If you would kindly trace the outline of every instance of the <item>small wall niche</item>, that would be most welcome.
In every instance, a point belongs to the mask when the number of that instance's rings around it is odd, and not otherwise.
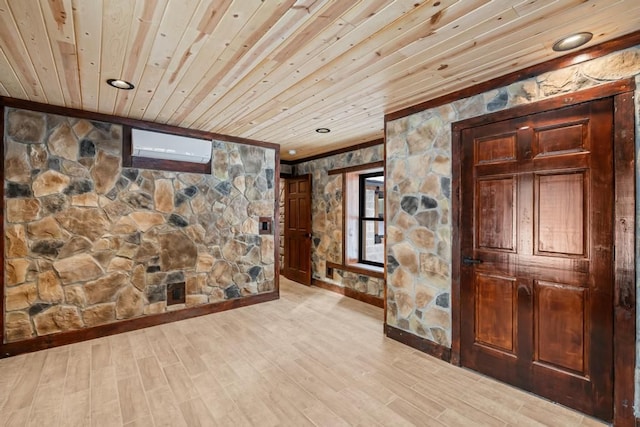
[[[177,283],[167,284],[167,306],[178,304],[183,304],[186,302],[185,289],[185,282],[181,282]]]
[[[259,234],[261,235],[265,235],[272,234],[272,225],[273,221],[271,217],[259,217]]]

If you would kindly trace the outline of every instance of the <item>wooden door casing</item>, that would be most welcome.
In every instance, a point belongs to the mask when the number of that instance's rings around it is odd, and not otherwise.
[[[460,267],[461,318],[460,357],[464,365],[603,419],[612,419],[613,307],[613,107],[611,98],[466,129],[461,132],[461,256],[483,262]]]
[[[284,264],[283,273],[285,277],[308,286],[311,284],[311,175],[304,175],[293,178],[288,178],[285,182],[285,206],[284,237],[285,241],[284,250]]]

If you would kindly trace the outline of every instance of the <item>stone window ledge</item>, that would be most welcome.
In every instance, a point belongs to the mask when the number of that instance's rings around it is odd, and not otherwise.
[[[325,265],[329,268],[352,272],[353,273],[360,274],[372,277],[384,279],[384,267],[375,266],[366,264],[358,263],[342,264],[334,263],[327,261]]]

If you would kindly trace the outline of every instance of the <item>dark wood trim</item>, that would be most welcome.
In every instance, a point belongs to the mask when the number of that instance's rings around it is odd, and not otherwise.
[[[5,130],[4,132],[5,114],[5,108],[1,98],[0,100],[0,150],[3,154],[3,159],[0,163],[0,177],[2,184],[0,187],[0,195],[3,202],[3,208],[0,213],[0,235],[5,236],[5,208],[6,204],[4,194],[5,181],[4,160],[5,147],[4,140]],[[4,237],[0,239],[0,276],[2,279],[0,289],[0,346],[4,341],[4,322],[5,314],[4,310],[5,304],[5,275],[4,271],[5,261],[5,239]]]
[[[132,155],[132,127],[124,124],[122,132],[122,139],[123,143],[122,150],[122,163],[123,167],[179,172],[184,172],[202,174],[211,174],[212,160],[205,164],[182,161],[165,160],[135,156]]]
[[[461,130],[457,130],[454,123],[452,127],[451,145],[452,149],[452,168],[451,195],[452,235],[452,262],[451,275],[452,283],[450,295],[452,331],[451,352],[451,363],[460,367],[461,317],[460,319],[461,305],[460,280],[460,270],[462,237],[459,230],[462,219],[460,205],[461,201],[460,188],[460,180],[462,176],[461,163],[462,146],[461,145]]]
[[[451,358],[451,349],[421,337],[394,327],[385,323],[384,328],[384,332],[387,337],[416,349],[429,355],[447,362],[450,362]]]
[[[360,292],[353,289],[340,286],[316,279],[312,279],[312,285],[323,289],[331,291],[362,302],[381,308],[384,306],[384,302],[382,298]]]
[[[326,173],[329,175],[334,175],[348,173],[377,168],[383,167],[384,169],[385,161],[378,161],[377,162],[373,162],[365,164],[335,169],[330,170]]]
[[[604,56],[613,52],[625,49],[640,44],[640,30],[621,37],[566,55],[501,76],[482,83],[447,94],[385,115],[385,122],[395,120],[421,111],[450,103],[456,100],[476,95],[545,73],[563,68]]]
[[[614,272],[615,281],[614,302],[614,425],[619,426],[634,426],[634,402],[635,384],[634,377],[636,362],[635,354],[636,324],[635,247],[635,189],[634,92],[627,92],[614,97],[614,171],[615,177]]]
[[[225,301],[198,306],[187,309],[146,316],[139,318],[121,321],[85,329],[54,334],[43,336],[28,340],[0,345],[0,358],[3,358],[83,341],[163,324],[247,306],[279,299],[278,292],[271,292]]]
[[[615,215],[614,238],[615,246],[614,283],[614,426],[633,426],[635,421],[633,406],[635,391],[634,379],[636,342],[635,233],[635,144],[634,97],[635,82],[632,78],[596,87],[483,116],[452,123],[452,195],[452,214],[454,225],[452,239],[452,290],[451,294],[452,326],[452,362],[459,365],[460,343],[460,259],[461,237],[458,230],[460,222],[459,183],[460,179],[461,131],[466,128],[555,109],[605,97],[614,97],[614,133]]]
[[[358,150],[366,148],[373,146],[380,145],[384,144],[384,138],[380,138],[373,140],[369,141],[346,147],[307,157],[302,158],[294,160],[283,160],[282,162],[285,164],[296,165],[310,161],[328,157],[349,152]]]
[[[144,169],[164,171],[181,172],[211,175],[211,161],[205,164],[159,159],[147,158],[145,157],[131,156],[131,161],[130,165],[122,165],[125,167],[130,167],[140,169]]]
[[[358,265],[344,264],[335,263],[327,261],[325,266],[336,269],[350,272],[367,276],[371,277],[384,279],[384,271],[379,271]]]
[[[6,97],[0,97],[0,103],[8,107],[35,111],[52,114],[68,116],[82,119],[102,121],[125,126],[129,126],[141,129],[161,132],[196,138],[207,139],[213,139],[227,142],[271,148],[279,151],[280,147],[279,144],[272,143],[237,137],[199,130],[186,128],[164,124],[88,111],[78,109],[63,107]]]
[[[280,256],[280,203],[279,199],[280,189],[280,157],[279,150],[275,149],[274,172],[274,186],[273,190],[274,196],[274,207],[273,228],[272,226],[274,241],[274,288],[279,298]]]
[[[341,217],[342,223],[341,228],[342,236],[341,263],[343,264],[347,262],[347,240],[346,236],[347,222],[347,203],[345,195],[347,194],[347,180],[345,174],[342,177],[342,186],[341,190],[342,194],[342,208]]]
[[[383,280],[384,280],[384,291],[383,296],[384,302],[383,325],[387,325],[387,300],[388,302],[387,293],[387,263],[388,257],[387,232],[387,228],[388,220],[385,224],[385,230],[384,228],[385,235],[384,244],[385,264]],[[385,166],[384,170],[385,178],[384,192],[386,198],[390,194],[387,187],[388,178],[387,169]],[[386,167],[387,149],[386,140],[385,138],[383,149],[383,159],[385,162]],[[388,219],[387,203],[388,197],[384,204],[384,218]],[[383,125],[384,134],[386,138],[387,130],[387,125],[386,120]],[[343,225],[344,223],[344,217],[343,219]],[[383,334],[384,332],[384,326],[383,328]]]

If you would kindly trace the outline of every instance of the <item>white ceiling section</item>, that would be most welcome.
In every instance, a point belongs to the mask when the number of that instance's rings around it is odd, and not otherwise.
[[[383,115],[563,55],[550,50],[554,42],[564,35],[587,30],[595,35],[587,47],[640,30],[640,0],[216,0],[0,0],[0,95],[282,144],[282,159],[302,158],[383,137]],[[122,78],[136,85],[132,91],[117,90],[105,84],[109,78]],[[314,132],[320,126],[332,129],[327,135]]]

